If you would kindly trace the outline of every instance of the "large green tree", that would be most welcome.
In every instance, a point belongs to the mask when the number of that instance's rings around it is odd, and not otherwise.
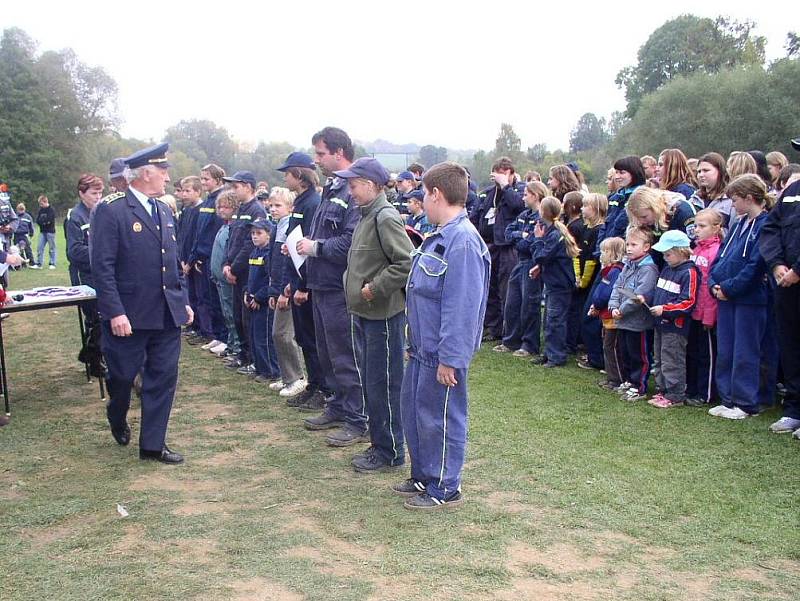
[[[183,120],[166,130],[165,140],[170,143],[171,149],[181,151],[202,165],[214,162],[227,170],[234,170],[234,161],[237,150],[237,146],[225,128],[219,126],[209,120]]]
[[[615,80],[619,87],[624,88],[627,102],[627,114],[630,118],[637,112],[645,96],[657,90],[676,77],[698,72],[715,73],[722,69],[743,65],[763,65],[765,57],[765,37],[751,34],[755,24],[750,21],[737,22],[721,16],[715,19],[703,18],[692,15],[682,15],[665,23],[653,32],[637,53],[637,64],[622,69]]]
[[[610,137],[606,129],[606,122],[604,118],[599,118],[593,113],[585,113],[579,120],[573,129],[570,134],[570,152],[574,153],[594,149],[603,145],[609,141]]]

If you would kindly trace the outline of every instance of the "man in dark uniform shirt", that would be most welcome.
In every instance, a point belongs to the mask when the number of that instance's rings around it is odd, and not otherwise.
[[[130,440],[130,428],[126,420],[134,377],[141,370],[142,376],[140,458],[171,464],[183,463],[183,456],[167,447],[165,438],[177,381],[181,325],[192,323],[193,317],[179,265],[175,225],[170,208],[156,198],[164,194],[168,179],[167,143],[140,150],[126,159],[126,173],[131,185],[126,192],[110,196],[96,208],[91,225],[92,237],[91,262],[97,295],[98,308],[102,321],[102,346],[109,370],[107,415],[113,436],[120,445],[127,445]]]

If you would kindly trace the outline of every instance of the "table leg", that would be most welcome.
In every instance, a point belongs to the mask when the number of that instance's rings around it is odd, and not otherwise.
[[[82,348],[86,346],[87,340],[87,335],[84,324],[83,317],[80,304],[76,305],[78,311],[79,323],[82,344]],[[85,366],[85,371],[87,379],[87,382],[91,382],[91,377],[89,364],[88,362],[84,364]]]
[[[0,387],[2,387],[6,415],[10,417],[10,403],[7,379],[7,371],[5,358],[4,345],[2,326],[2,320],[0,320]]]

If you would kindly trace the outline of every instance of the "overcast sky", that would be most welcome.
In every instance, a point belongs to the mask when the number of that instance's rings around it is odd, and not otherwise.
[[[794,0],[762,5],[750,1],[592,2],[566,2],[350,1],[221,2],[193,1],[130,3],[72,1],[7,0],[0,11],[0,27],[19,26],[37,40],[42,51],[72,47],[84,63],[102,66],[118,83],[122,135],[160,140],[166,128],[185,118],[211,119],[241,141],[286,141],[296,146],[309,146],[311,133],[328,124],[342,127],[355,139],[367,141],[382,138],[397,143],[433,144],[453,148],[492,148],[501,122],[511,122],[525,147],[544,141],[550,149],[567,147],[569,131],[585,111],[604,116],[624,108],[624,96],[613,83],[618,70],[636,61],[636,52],[655,28],[677,15],[688,13],[713,17],[719,14],[757,21],[757,33],[768,37],[767,58],[783,57],[786,31],[800,27],[800,2]],[[496,7],[506,5],[514,7],[500,13]]]

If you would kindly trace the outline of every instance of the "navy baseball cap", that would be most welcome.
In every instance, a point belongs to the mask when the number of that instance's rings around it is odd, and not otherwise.
[[[794,149],[798,151],[800,151],[800,137],[791,140],[791,144]]]
[[[291,168],[306,168],[315,169],[316,165],[311,157],[305,153],[301,152],[292,152],[286,159],[283,165],[277,168],[277,170],[283,172]]]
[[[253,173],[249,171],[237,171],[231,176],[227,176],[222,178],[222,180],[229,183],[234,182],[249,183],[255,190],[256,186],[256,179]]]
[[[124,171],[126,164],[124,158],[116,158],[112,160],[109,169],[109,177],[113,179],[124,176]]]
[[[169,147],[169,143],[162,143],[140,150],[123,160],[130,169],[134,169],[148,165],[153,165],[165,169],[169,167],[166,156]]]
[[[251,225],[251,229],[258,229],[267,230],[267,231],[271,229],[271,224],[267,219],[260,218],[253,221]]]
[[[377,159],[370,157],[363,157],[358,159],[347,169],[338,171],[334,171],[334,175],[344,179],[363,178],[374,182],[381,186],[385,185],[389,179],[389,173]]]
[[[423,201],[424,197],[424,191],[420,189],[416,189],[406,194],[407,198],[411,199],[415,199],[421,202]]]
[[[399,181],[406,180],[415,181],[416,177],[412,172],[408,171],[402,171],[396,176],[396,180]]]
[[[572,161],[565,164],[572,172],[576,172],[580,171],[580,167],[579,166],[576,162]]]

